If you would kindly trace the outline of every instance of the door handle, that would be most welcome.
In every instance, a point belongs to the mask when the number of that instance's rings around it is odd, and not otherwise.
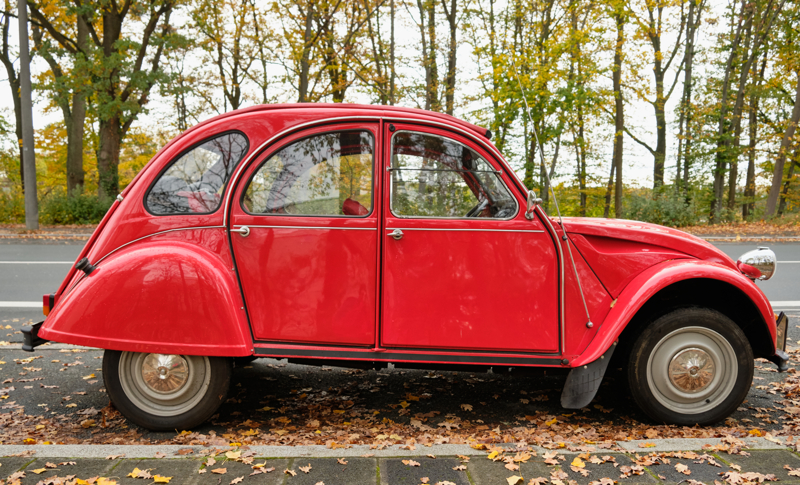
[[[230,229],[230,232],[234,232],[239,233],[242,237],[246,237],[249,236],[250,232],[250,228],[246,226],[243,226],[239,228],[234,228]]]
[[[394,229],[391,233],[387,234],[396,240],[401,240],[404,234],[401,229]]]

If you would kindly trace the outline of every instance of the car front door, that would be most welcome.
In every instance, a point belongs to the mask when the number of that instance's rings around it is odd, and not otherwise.
[[[557,258],[553,241],[539,219],[526,220],[522,199],[496,161],[480,146],[467,138],[439,129],[408,124],[385,123],[384,198],[381,344],[387,347],[553,353],[559,350]]]
[[[257,341],[371,346],[375,344],[378,265],[378,217],[376,207],[374,164],[379,139],[377,122],[326,126],[296,134],[270,149],[260,161],[247,169],[233,199],[231,212],[232,246],[254,337]]]

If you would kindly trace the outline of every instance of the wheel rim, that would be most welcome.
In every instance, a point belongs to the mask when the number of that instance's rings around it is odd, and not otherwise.
[[[119,376],[121,386],[126,395],[135,406],[145,412],[158,416],[176,416],[189,411],[199,403],[208,391],[211,375],[210,362],[207,357],[123,352],[119,364]]]
[[[737,356],[731,344],[719,333],[704,327],[685,327],[674,331],[662,338],[653,349],[647,361],[647,380],[654,397],[664,406],[672,411],[684,414],[698,414],[706,412],[719,406],[732,392],[738,376]]]

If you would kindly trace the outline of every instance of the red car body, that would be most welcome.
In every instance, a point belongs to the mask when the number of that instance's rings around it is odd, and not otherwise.
[[[736,298],[735,311],[747,315],[746,332],[758,356],[770,357],[776,354],[776,319],[766,297],[730,258],[703,240],[674,229],[634,221],[564,218],[563,227],[537,207],[531,220],[524,216],[527,191],[487,135],[487,130],[446,115],[405,108],[330,104],[258,106],[221,115],[191,128],[160,150],[115,202],[80,254],[97,268],[89,274],[73,268],[55,294],[39,336],[47,340],[122,351],[214,356],[256,356],[411,363],[578,367],[601,357],[652,298],[670,288],[686,288],[675,294],[697,299],[687,282],[702,282],[710,302]],[[358,217],[315,217],[248,213],[241,203],[244,186],[262,161],[294,140],[334,129],[357,129],[369,132],[375,139],[374,209]],[[509,219],[399,218],[389,210],[389,161],[389,138],[396,129],[445,136],[471,148],[491,164],[515,199],[518,211]],[[177,156],[211,136],[234,130],[247,136],[248,151],[225,187],[221,208],[209,214],[152,215],[143,202],[153,182]],[[406,234],[401,241],[388,236],[398,227]],[[580,292],[584,293],[591,324],[587,323]],[[249,238],[230,230],[249,227]]]

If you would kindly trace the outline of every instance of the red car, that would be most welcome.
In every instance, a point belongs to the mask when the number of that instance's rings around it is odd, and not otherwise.
[[[161,150],[119,196],[90,239],[59,289],[44,299],[45,320],[25,333],[27,351],[48,340],[105,349],[103,371],[107,392],[117,408],[133,422],[150,429],[187,429],[209,418],[225,398],[235,357],[272,357],[319,364],[348,365],[538,367],[571,369],[562,394],[563,407],[582,408],[593,399],[613,352],[626,369],[635,400],[655,421],[687,425],[715,423],[732,413],[749,393],[756,357],[765,357],[786,370],[786,317],[774,315],[769,302],[753,281],[770,277],[776,266],[774,253],[763,247],[735,262],[705,241],[677,230],[635,221],[548,217],[490,141],[490,131],[447,115],[406,108],[333,104],[256,106],[215,117],[181,134]]]

